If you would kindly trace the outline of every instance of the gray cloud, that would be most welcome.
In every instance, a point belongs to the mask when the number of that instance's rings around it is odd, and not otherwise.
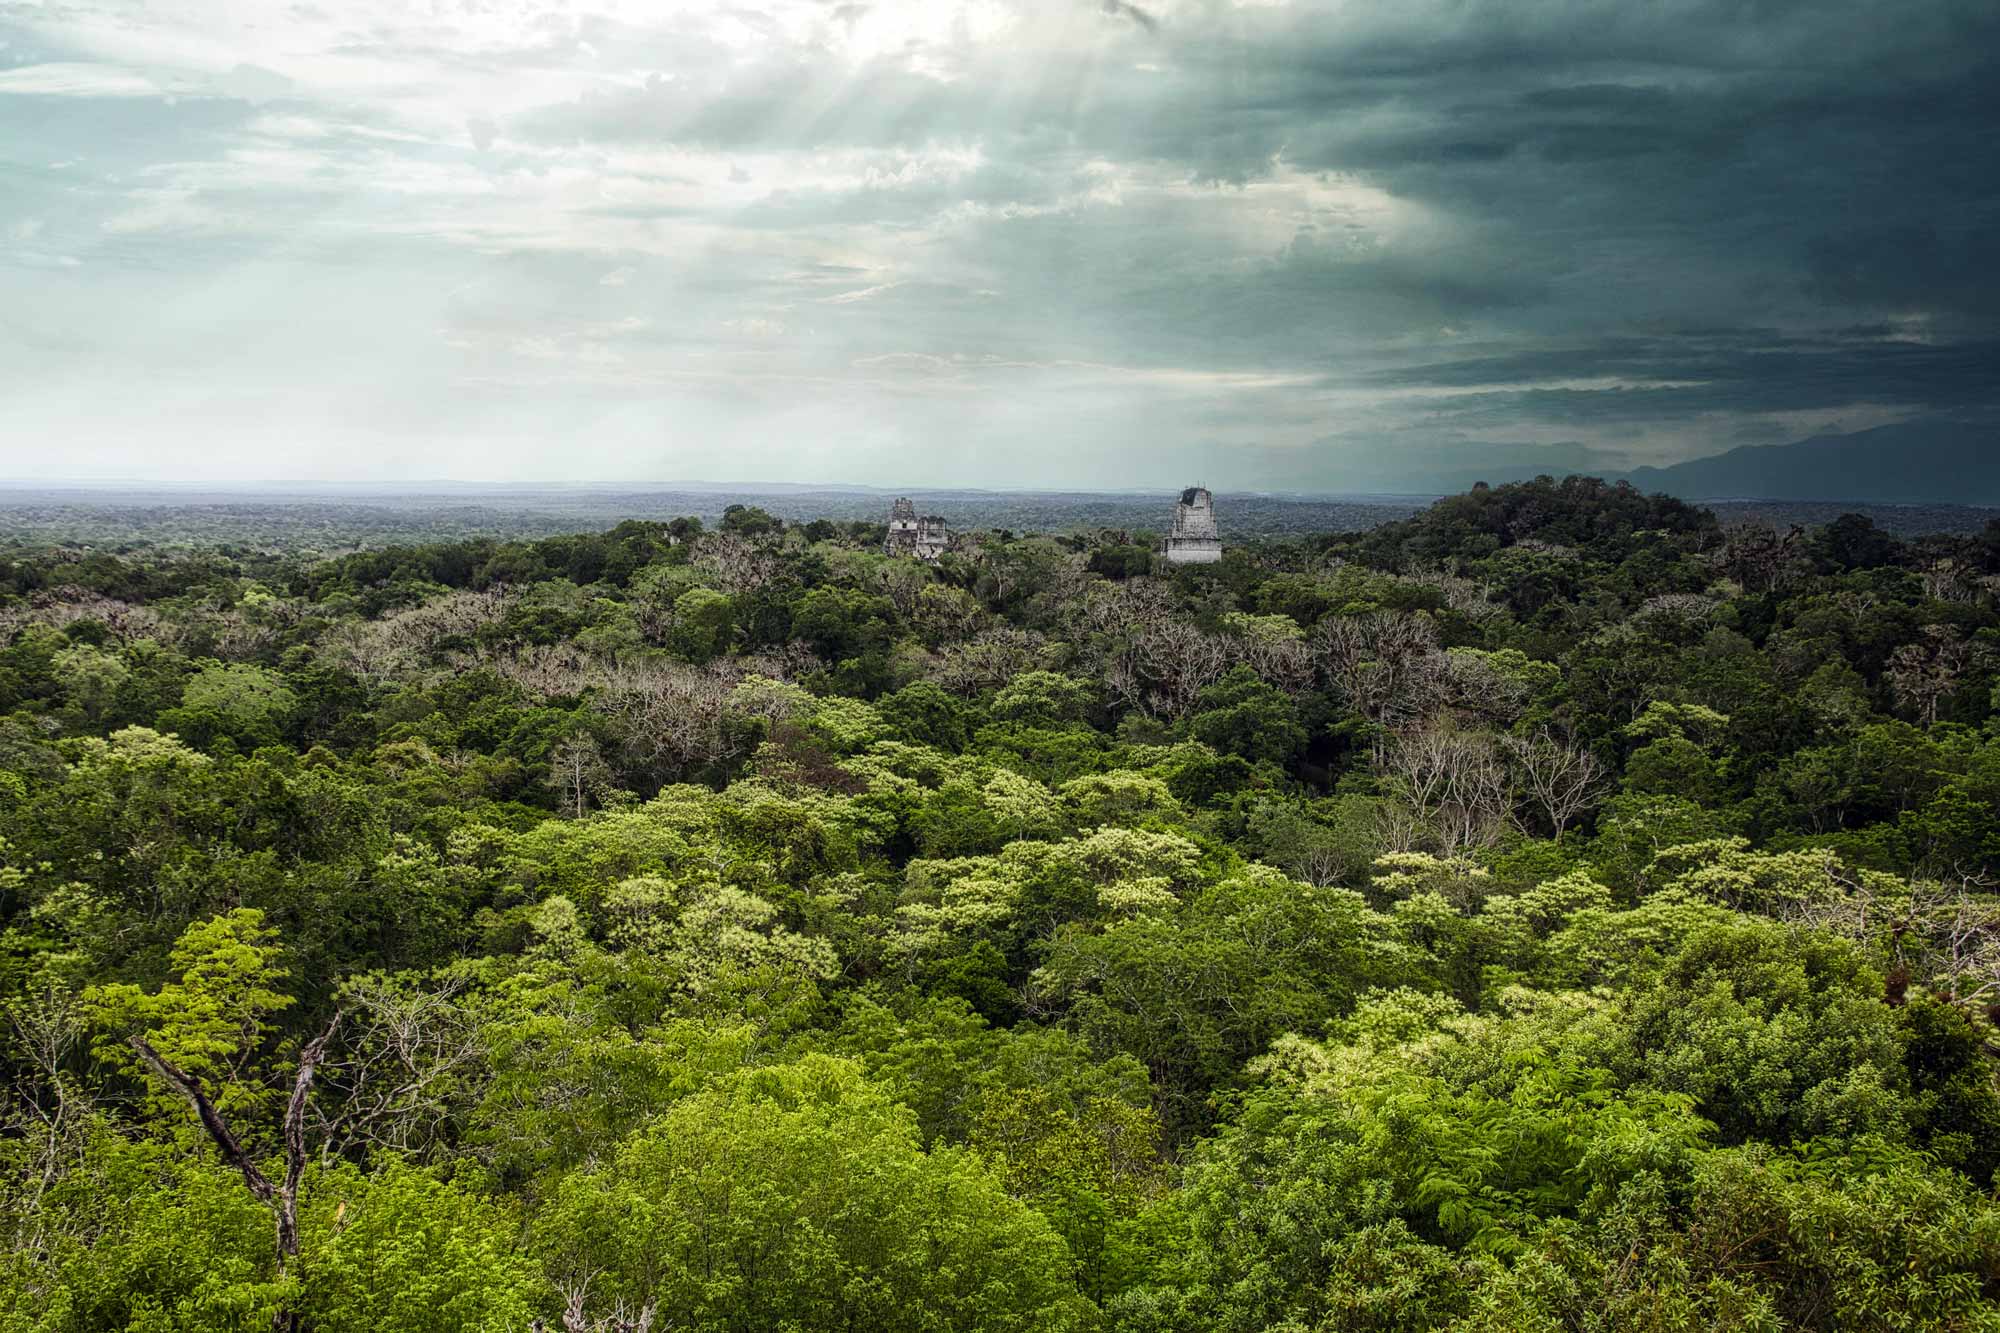
[[[39,317],[0,329],[0,363],[15,367],[16,418],[35,430],[73,429],[132,471],[227,436],[248,456],[273,415],[296,417],[314,467],[364,467],[439,438],[512,475],[664,476],[738,465],[783,476],[928,481],[1138,482],[1165,459],[1254,485],[1352,484],[1386,451],[1445,476],[1497,464],[1614,467],[1919,413],[1977,411],[2000,396],[2000,169],[1986,141],[2000,116],[2000,10],[1981,0],[1618,3],[1590,0],[1355,6],[1057,0],[824,7],[812,0],[416,18],[386,1],[334,15],[293,9],[259,50],[201,10],[128,9],[0,8],[0,298]],[[97,408],[113,387],[154,397],[134,420]]]
[[[1148,32],[1156,32],[1159,27],[1159,20],[1147,10],[1124,0],[1101,0],[1103,11],[1107,14],[1129,19]]]

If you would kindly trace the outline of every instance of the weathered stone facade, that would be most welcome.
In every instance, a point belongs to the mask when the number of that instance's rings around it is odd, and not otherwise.
[[[1205,487],[1192,487],[1183,491],[1176,506],[1169,531],[1162,543],[1160,552],[1169,564],[1198,564],[1219,562],[1223,550],[1215,520],[1212,495]]]
[[[945,519],[935,515],[918,516],[912,499],[905,497],[893,501],[884,548],[887,554],[894,556],[909,556],[928,561],[935,561],[948,549],[950,540]]]

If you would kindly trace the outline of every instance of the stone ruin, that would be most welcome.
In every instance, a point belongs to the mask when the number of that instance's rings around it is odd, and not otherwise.
[[[884,550],[890,556],[908,556],[927,561],[937,560],[949,548],[949,536],[945,519],[935,515],[918,516],[912,499],[904,497],[895,500],[892,504]]]
[[[1212,495],[1205,487],[1189,487],[1182,492],[1175,509],[1169,531],[1161,545],[1160,552],[1169,564],[1202,564],[1220,562],[1223,550],[1215,520]]]

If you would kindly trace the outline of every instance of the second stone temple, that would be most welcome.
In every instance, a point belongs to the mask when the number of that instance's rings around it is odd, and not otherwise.
[[[1205,487],[1189,487],[1181,493],[1174,512],[1170,528],[1161,545],[1161,553],[1169,564],[1190,564],[1213,563],[1221,560],[1223,551],[1215,519],[1213,497]]]
[[[885,543],[885,553],[894,556],[910,556],[927,561],[935,561],[949,549],[950,541],[946,520],[936,515],[919,516],[912,500],[906,497],[896,499],[892,505]]]

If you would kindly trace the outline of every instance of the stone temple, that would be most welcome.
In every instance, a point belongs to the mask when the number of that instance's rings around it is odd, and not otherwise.
[[[942,517],[933,515],[919,516],[911,499],[906,497],[896,499],[892,504],[884,550],[891,556],[909,556],[928,561],[936,561],[949,547],[949,537],[945,521]]]
[[[1170,529],[1161,546],[1161,553],[1169,564],[1202,564],[1220,562],[1223,550],[1215,520],[1212,495],[1205,487],[1190,487],[1182,492],[1174,512]]]

